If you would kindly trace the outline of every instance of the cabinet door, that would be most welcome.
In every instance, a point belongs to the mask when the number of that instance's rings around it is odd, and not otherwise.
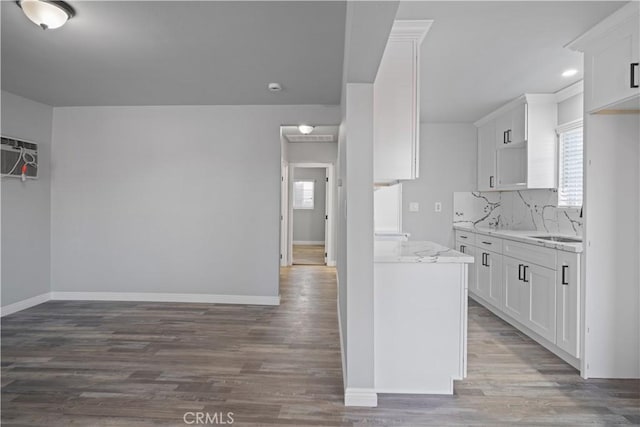
[[[543,337],[555,344],[556,338],[556,272],[548,268],[527,264],[524,269],[523,280],[526,284],[525,289],[525,300],[528,306],[528,317],[526,318],[525,325]]]
[[[476,285],[477,283],[477,263],[475,262],[472,264],[468,264],[468,289],[476,293],[477,293]],[[467,245],[466,242],[457,241],[457,250],[461,252],[469,255],[474,257],[474,262],[476,259],[476,248],[472,246]]]
[[[510,129],[508,133],[508,137],[509,143],[515,144],[517,143],[521,143],[527,140],[527,103],[522,103],[513,109],[511,115],[511,125]]]
[[[556,305],[557,309],[556,324],[556,344],[562,349],[573,356],[579,358],[580,328],[580,302],[580,255],[561,251],[558,251],[558,263],[556,293]]]
[[[495,119],[495,142],[497,147],[503,146],[509,144],[509,137],[508,133],[512,126],[512,112],[508,111]]]
[[[526,283],[521,279],[522,275],[521,273],[524,266],[522,261],[507,256],[503,256],[502,265],[503,293],[502,300],[505,313],[524,324],[524,320],[528,317],[527,308],[525,301],[525,293]]]
[[[502,288],[503,284],[502,279],[502,255],[488,251],[488,255],[484,258],[488,267],[486,267],[489,271],[490,278],[489,283],[488,292],[486,297],[488,301],[498,308],[502,307]]]
[[[415,179],[418,175],[418,114],[416,73],[417,69],[417,49],[415,40],[390,39],[389,39],[381,61],[374,85],[374,182]]]
[[[488,301],[488,298],[491,280],[491,273],[490,268],[485,265],[485,261],[488,256],[488,252],[484,251],[480,248],[477,248],[475,263],[477,267],[477,281],[476,288],[475,292],[479,295],[484,299]]]
[[[636,19],[632,19],[612,32],[598,43],[591,54],[585,58],[587,62],[587,67],[591,66],[591,76],[589,80],[591,85],[591,97],[586,101],[588,111],[600,108],[639,94],[638,82],[640,71],[637,65],[633,66],[632,64],[638,63],[639,50],[638,41],[638,24]],[[631,80],[633,76],[635,81]]]
[[[478,170],[477,185],[479,191],[488,191],[495,190],[496,184],[496,154],[495,131],[495,121],[492,120],[478,129]]]

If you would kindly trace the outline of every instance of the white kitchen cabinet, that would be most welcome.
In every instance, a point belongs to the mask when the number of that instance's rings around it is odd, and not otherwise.
[[[556,282],[556,305],[557,309],[556,318],[556,343],[560,348],[576,358],[580,356],[579,352],[580,342],[580,255],[577,254],[559,251],[557,261],[558,268]]]
[[[551,342],[555,342],[556,334],[556,273],[554,270],[526,262],[523,268],[522,280],[525,284],[525,297],[524,301],[527,308],[525,312],[527,316],[525,320],[525,325],[535,332]]]
[[[522,279],[522,273],[524,265],[520,260],[507,256],[503,256],[502,265],[503,289],[504,293],[503,300],[503,308],[504,312],[514,319],[524,324],[525,320],[528,316],[525,298],[526,291],[525,284]]]
[[[640,8],[637,2],[630,2],[627,6],[623,7],[573,42],[569,47],[585,53],[585,109],[589,112],[598,112],[604,110],[635,110],[640,109],[640,90],[639,86],[640,74],[639,64],[640,51],[639,34]]]
[[[492,120],[478,128],[478,174],[477,179],[478,191],[491,191],[496,189],[496,142],[495,140],[496,130],[495,120]]]
[[[478,128],[478,191],[530,189],[539,188],[557,188],[557,154],[555,128],[557,124],[557,103],[553,94],[524,94],[475,123]],[[493,144],[487,142],[492,124],[494,122]],[[487,187],[487,181],[495,185]]]
[[[503,286],[502,275],[502,255],[498,253],[487,251],[481,248],[477,248],[475,265],[477,266],[477,284],[478,293],[488,302],[498,308],[502,307],[502,290]]]
[[[395,21],[385,48],[374,84],[374,182],[380,184],[399,181],[417,179],[419,172],[419,47],[433,21]]]
[[[456,245],[456,249],[461,252],[469,255],[474,257],[475,263],[468,266],[468,289],[473,291],[477,291],[477,265],[478,259],[476,255],[478,249],[474,247],[463,241],[457,240]]]

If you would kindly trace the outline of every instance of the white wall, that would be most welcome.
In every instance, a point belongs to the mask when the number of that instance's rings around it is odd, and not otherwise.
[[[24,182],[15,178],[2,178],[1,189],[1,266],[1,298],[3,307],[35,296],[50,293],[50,171],[52,108],[48,106],[2,91],[1,96],[1,135],[38,143],[39,153],[39,179]]]
[[[347,84],[346,119],[349,129],[345,146],[346,154],[346,181],[347,189],[344,207],[346,215],[346,247],[348,263],[347,278],[347,313],[346,320],[348,357],[347,362],[347,395],[350,389],[374,389],[374,379],[373,302],[373,123],[373,84]]]
[[[420,132],[420,176],[417,180],[403,182],[402,194],[403,198],[402,215],[403,231],[411,234],[410,240],[429,240],[452,248],[454,243],[451,218],[453,218],[453,192],[475,191],[477,187],[477,132],[475,126],[469,123],[421,123]],[[409,205],[412,201],[419,203],[419,212],[409,212]],[[442,202],[442,212],[434,212],[435,202]]]
[[[262,296],[278,296],[279,271],[280,125],[312,119],[318,122],[338,122],[340,108],[320,106],[168,106],[164,107],[71,107],[54,109],[51,225],[52,229],[52,289],[56,291],[151,292]]]
[[[337,152],[338,148],[336,142],[330,142],[328,143],[287,143],[288,161],[292,163],[335,163],[337,159]]]
[[[585,233],[585,314],[586,318],[585,351],[586,377],[599,378],[640,378],[640,271],[638,266],[640,255],[640,116],[631,114],[625,115],[592,115],[585,116],[585,203],[584,207]]]
[[[325,242],[325,236],[326,195],[326,168],[300,168],[296,167],[294,173],[294,181],[301,180],[309,180],[314,182],[314,209],[293,209],[293,242]]]
[[[580,93],[558,103],[558,113],[557,111],[558,118],[557,125],[565,124],[583,118],[583,114],[584,94]]]

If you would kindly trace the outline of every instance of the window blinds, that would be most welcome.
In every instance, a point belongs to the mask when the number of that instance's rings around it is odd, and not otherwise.
[[[559,171],[558,206],[563,207],[581,207],[583,199],[583,127],[577,127],[560,133],[559,138],[560,142]]]
[[[314,181],[294,181],[294,192],[293,209],[314,209]]]

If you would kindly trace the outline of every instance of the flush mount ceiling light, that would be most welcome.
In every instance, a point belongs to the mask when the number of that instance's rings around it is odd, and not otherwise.
[[[300,125],[299,124],[298,129],[303,135],[307,135],[311,133],[314,129],[314,126],[308,125]]]
[[[574,69],[566,69],[562,74],[563,77],[571,77],[577,74],[578,72],[578,70]]]
[[[21,8],[28,19],[45,30],[58,28],[65,24],[67,20],[74,16],[75,12],[72,7],[63,1],[43,0],[20,0],[16,2]]]

